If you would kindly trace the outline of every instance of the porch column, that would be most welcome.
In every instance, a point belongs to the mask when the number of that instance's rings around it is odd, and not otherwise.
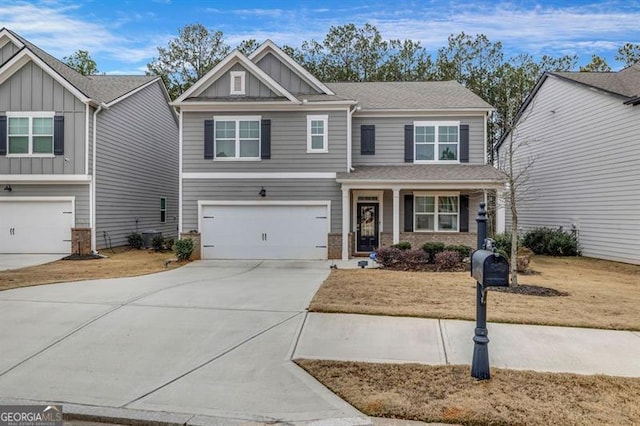
[[[496,233],[502,233],[506,232],[506,189],[504,190],[496,190]]]
[[[342,260],[349,260],[349,249],[350,213],[349,215],[350,207],[350,187],[342,185]]]
[[[396,244],[400,242],[400,188],[396,187],[392,188],[393,194],[393,244]]]

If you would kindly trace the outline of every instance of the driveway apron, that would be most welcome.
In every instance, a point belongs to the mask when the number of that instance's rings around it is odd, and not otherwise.
[[[361,416],[357,411],[324,388],[290,361],[309,301],[329,272],[325,262],[228,262],[200,261],[172,271],[133,278],[99,280],[32,287],[0,292],[0,400],[47,401],[92,406],[194,414],[266,421],[294,421]]]

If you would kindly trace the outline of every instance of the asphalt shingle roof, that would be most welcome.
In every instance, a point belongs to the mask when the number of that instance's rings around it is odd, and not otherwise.
[[[488,165],[450,164],[449,165],[435,164],[408,164],[406,165],[372,166],[356,166],[354,171],[350,173],[342,172],[337,174],[337,181],[347,180],[380,181],[400,181],[405,182],[409,181],[422,182],[450,182],[461,181],[504,182],[504,175],[492,166]]]
[[[571,80],[629,98],[640,97],[640,64],[636,64],[616,72],[554,72],[550,74]]]

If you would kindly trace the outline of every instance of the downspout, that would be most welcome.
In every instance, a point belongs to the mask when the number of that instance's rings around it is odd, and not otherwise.
[[[353,107],[349,107],[347,111],[348,112],[347,117],[347,172],[350,172],[354,170],[352,166],[352,119],[353,113],[360,108],[355,105]]]
[[[179,170],[178,177],[179,181],[178,218],[178,237],[179,239],[183,231],[183,162],[182,164],[183,156],[183,112],[180,107],[179,116],[179,151],[178,149]],[[202,231],[199,229],[200,233]]]
[[[97,165],[96,167],[97,123],[97,115],[102,109],[108,107],[103,103],[98,106],[98,107],[93,114],[93,133],[92,137],[93,141],[92,148],[92,173],[90,197],[90,217],[91,239],[91,249],[94,254],[97,253],[96,246],[97,248],[96,239],[96,173]]]

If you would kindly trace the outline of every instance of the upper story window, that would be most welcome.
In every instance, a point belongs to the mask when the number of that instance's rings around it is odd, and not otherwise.
[[[54,154],[54,112],[30,112],[32,113],[18,112],[15,113],[7,112],[7,155],[26,156],[30,155],[35,156],[48,156]]]
[[[443,231],[456,232],[459,228],[459,194],[436,194],[414,193],[414,231],[430,231],[434,232]]]
[[[459,154],[460,141],[459,122],[414,122],[414,129],[415,162],[431,162],[436,161],[441,162],[445,161],[454,162],[459,162],[460,155]]]
[[[328,115],[309,115],[307,118],[307,153],[324,153],[328,152]]]
[[[231,82],[230,93],[232,95],[245,95],[245,75],[246,75],[245,71],[230,71],[230,78]]]
[[[219,117],[215,118],[215,130],[214,151],[216,160],[232,160],[237,159],[256,160],[260,160],[260,117],[250,116],[245,117]]]
[[[166,221],[167,204],[167,200],[166,197],[161,197],[160,200],[160,222],[165,223]]]

